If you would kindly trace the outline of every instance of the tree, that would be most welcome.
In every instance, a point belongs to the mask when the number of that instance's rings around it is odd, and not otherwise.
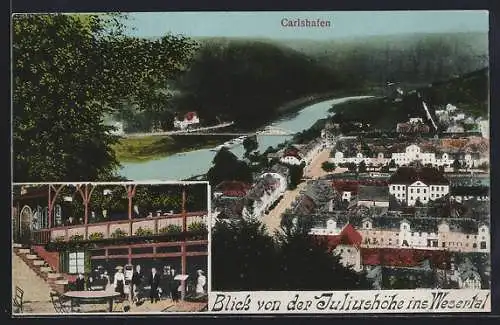
[[[394,168],[398,167],[397,166],[394,159],[391,159],[389,163],[389,167],[390,169]]]
[[[340,259],[329,250],[325,242],[314,240],[307,232],[308,227],[304,226],[290,227],[284,227],[282,232],[274,238],[266,233],[264,226],[258,221],[235,220],[227,222],[218,221],[212,232],[212,257],[213,273],[212,282],[214,290],[224,291],[289,290],[331,290],[370,289],[364,273],[358,274],[351,269],[345,267],[340,263]],[[230,259],[231,263],[224,263]]]
[[[276,255],[275,244],[272,237],[268,235],[264,226],[259,221],[245,220],[234,220],[228,222],[218,221],[215,225],[212,231],[211,255],[212,257],[212,286],[214,290],[226,291],[237,290],[269,290],[273,287],[275,282],[279,275],[275,273],[275,263]],[[226,262],[231,260],[231,264]]]
[[[303,163],[300,165],[287,165],[289,170],[289,179],[290,177],[289,188],[291,189],[295,189],[302,181],[302,179],[304,175],[304,170],[305,164]]]
[[[123,36],[122,16],[107,14],[89,15],[53,14],[33,15],[14,15],[13,20],[13,120],[14,176],[15,182],[42,181],[112,180],[119,164],[111,147],[119,139],[109,134],[111,127],[103,125],[103,117],[121,106],[124,100],[135,103],[143,108],[167,99],[156,91],[166,80],[180,74],[194,45],[182,37],[167,36],[155,41]]]
[[[336,168],[336,167],[335,163],[332,163],[328,161],[326,161],[322,163],[322,169],[327,172],[331,172],[335,170]]]
[[[249,136],[245,138],[243,142],[243,146],[245,150],[245,156],[247,156],[252,152],[258,149],[258,143],[257,136],[255,135],[253,136]]]
[[[352,163],[347,163],[347,167],[350,173],[351,172],[355,172],[357,171],[357,167],[355,163],[351,162]]]
[[[457,159],[455,159],[452,164],[453,170],[456,172],[460,169],[461,165],[460,161]]]
[[[367,169],[365,161],[363,161],[365,160],[361,161],[358,167],[359,172],[362,173],[366,172]]]
[[[215,156],[213,160],[213,166],[209,170],[207,174],[207,178],[212,186],[216,185],[223,181],[241,181],[251,183],[253,178],[251,168],[243,161],[238,160],[238,158],[231,152],[227,148],[223,147],[219,151]]]

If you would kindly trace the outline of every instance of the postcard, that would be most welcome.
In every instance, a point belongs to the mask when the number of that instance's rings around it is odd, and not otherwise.
[[[170,12],[13,14],[12,19],[12,117],[13,193],[12,202],[13,268],[12,299],[13,315],[105,313],[144,314],[315,314],[491,312],[491,257],[488,11],[480,11],[267,12]]]

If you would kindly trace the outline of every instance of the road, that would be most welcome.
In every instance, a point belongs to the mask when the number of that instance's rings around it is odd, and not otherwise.
[[[293,190],[286,191],[282,199],[273,210],[270,211],[269,214],[263,216],[261,220],[265,224],[267,229],[270,234],[273,234],[280,229],[281,217],[284,212],[290,207],[293,202],[298,196],[302,190],[306,188],[306,182],[302,182]],[[310,165],[306,168],[305,175],[306,178],[311,178],[315,179],[327,174],[321,167],[322,163],[329,158],[331,148],[330,146],[318,153],[316,157],[312,161]]]

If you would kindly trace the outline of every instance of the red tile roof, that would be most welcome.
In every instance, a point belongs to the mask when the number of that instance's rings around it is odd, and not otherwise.
[[[195,118],[197,114],[195,113],[197,112],[189,112],[187,113],[186,113],[184,117],[185,117],[186,120],[190,121],[194,118]]]
[[[341,230],[340,234],[336,235],[313,235],[318,240],[326,240],[329,250],[333,250],[339,245],[347,245],[356,247],[360,246],[362,241],[362,237],[360,233],[349,223]]]
[[[425,260],[429,260],[430,264],[435,268],[449,268],[450,258],[450,254],[446,251],[409,249],[395,248],[362,248],[361,251],[362,265],[378,265],[396,267],[419,267]]]
[[[299,159],[301,159],[301,157],[297,148],[292,147],[285,150],[283,156],[284,157],[290,156],[295,157]]]
[[[244,182],[236,181],[223,181],[216,186],[215,191],[216,192],[222,192],[224,196],[237,197],[241,197],[246,195],[251,187],[251,185]]]

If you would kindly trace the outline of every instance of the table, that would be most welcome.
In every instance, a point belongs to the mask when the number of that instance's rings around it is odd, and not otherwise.
[[[75,300],[87,301],[100,300],[108,300],[108,312],[112,312],[113,308],[113,304],[114,298],[120,296],[120,293],[111,291],[69,291],[65,293],[64,292],[64,296],[71,299],[71,306],[73,306]]]

